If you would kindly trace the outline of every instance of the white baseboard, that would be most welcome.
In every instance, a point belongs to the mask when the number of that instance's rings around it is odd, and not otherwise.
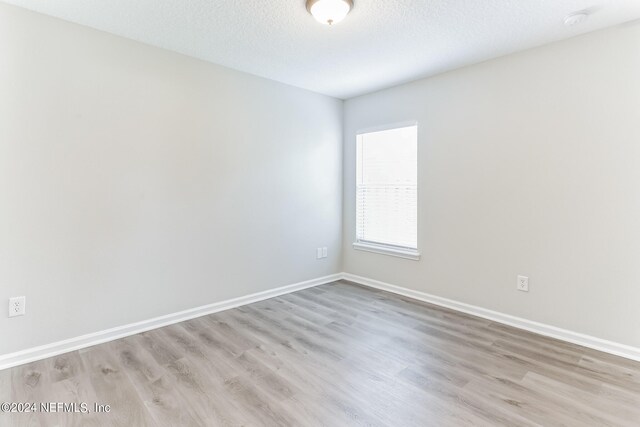
[[[249,304],[289,293],[339,280],[343,277],[341,273],[327,276],[273,289],[198,307],[167,315],[162,316],[85,335],[0,356],[0,370],[66,353],[154,329],[202,316]]]
[[[401,295],[476,316],[539,334],[545,336],[561,340],[600,351],[640,362],[640,348],[630,346],[579,333],[510,315],[425,293],[367,278],[343,272],[342,278],[355,283]]]
[[[340,273],[248,295],[126,325],[16,352],[0,356],[0,370],[69,352],[195,318],[249,304],[293,292],[343,279],[369,287],[386,291],[480,317],[500,323],[604,352],[640,362],[640,348],[630,346],[536,322],[487,309],[421,292],[348,273]]]

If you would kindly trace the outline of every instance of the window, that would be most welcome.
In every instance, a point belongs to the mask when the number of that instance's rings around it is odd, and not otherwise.
[[[417,125],[412,125],[374,132],[357,134],[356,196],[357,202],[356,223],[356,237],[355,248],[394,255],[412,259],[418,259],[417,244]]]

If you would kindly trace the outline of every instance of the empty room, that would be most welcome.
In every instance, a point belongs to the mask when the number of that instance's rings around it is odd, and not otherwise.
[[[0,427],[123,426],[640,426],[640,0],[0,0]]]

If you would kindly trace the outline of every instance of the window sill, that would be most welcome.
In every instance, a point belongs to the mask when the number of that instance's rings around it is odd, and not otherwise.
[[[371,244],[369,243],[356,242],[352,244],[354,249],[359,250],[381,254],[393,256],[416,261],[420,260],[420,253],[415,250],[394,248],[382,245]]]

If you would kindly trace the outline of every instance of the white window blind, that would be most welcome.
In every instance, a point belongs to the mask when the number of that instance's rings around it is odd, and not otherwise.
[[[417,249],[417,125],[361,134],[357,135],[357,214],[357,243],[368,243],[406,249]]]

